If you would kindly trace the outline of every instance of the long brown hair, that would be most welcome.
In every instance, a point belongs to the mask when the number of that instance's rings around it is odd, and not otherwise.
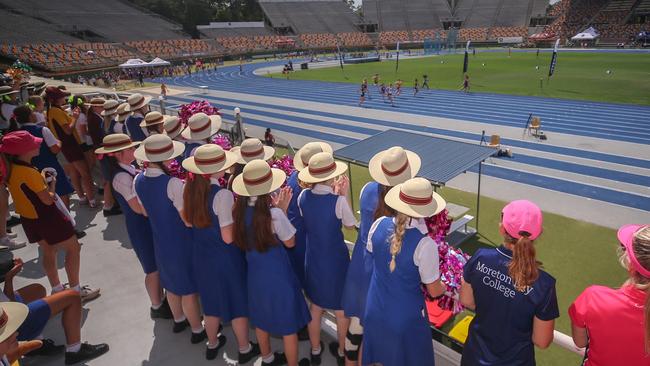
[[[374,212],[374,221],[381,217],[386,216],[395,216],[395,210],[390,207],[386,204],[384,200],[387,193],[392,187],[381,185],[380,183],[378,193],[378,202]]]
[[[272,226],[272,218],[270,210],[271,199],[269,195],[265,194],[257,197],[254,207],[253,220],[253,231],[255,235],[252,239],[247,236],[248,231],[245,218],[249,200],[250,198],[243,196],[237,197],[233,212],[234,226],[234,241],[239,248],[246,251],[254,249],[260,252],[266,252],[269,248],[278,244]]]
[[[183,211],[186,221],[196,228],[206,228],[211,227],[212,223],[209,207],[212,203],[208,201],[211,187],[209,178],[206,178],[201,175],[195,174],[192,179],[188,179],[184,187],[183,194]]]
[[[630,271],[630,281],[637,288],[646,293],[646,300],[644,305],[645,341],[644,343],[646,354],[650,354],[650,278],[644,276],[637,271]],[[638,231],[634,236],[632,244],[632,249],[636,258],[640,265],[647,269],[650,269],[650,225]],[[625,251],[621,250],[619,259],[624,268],[629,269],[633,268],[631,264],[628,256]]]
[[[519,291],[524,292],[528,286],[532,285],[539,278],[539,269],[542,263],[536,259],[536,251],[534,245],[534,241],[530,239],[528,233],[521,232],[519,240],[513,237],[506,232],[504,236],[505,241],[513,246],[513,251],[512,259],[508,265],[508,269],[509,275],[512,279],[514,287]]]
[[[402,213],[397,213],[395,220],[396,221],[394,231],[390,238],[390,248],[391,260],[389,264],[389,268],[392,273],[396,267],[396,256],[400,253],[402,246],[404,233],[405,235],[407,221],[410,220],[408,216]]]

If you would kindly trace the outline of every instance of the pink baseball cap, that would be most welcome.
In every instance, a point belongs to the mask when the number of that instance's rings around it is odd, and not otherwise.
[[[19,155],[24,154],[33,150],[39,149],[43,138],[41,138],[34,136],[28,132],[23,130],[9,133],[3,136],[0,142],[0,152],[15,155]]]
[[[641,230],[649,225],[624,225],[618,230],[617,235],[619,241],[623,247],[624,247],[630,261],[635,270],[645,277],[650,278],[650,270],[642,266],[638,261],[633,250],[634,235]]]
[[[521,238],[523,233],[529,234],[527,237],[534,241],[542,232],[542,225],[543,223],[542,212],[538,206],[527,200],[517,200],[511,202],[504,207],[502,211],[502,224],[509,235],[517,239]]]

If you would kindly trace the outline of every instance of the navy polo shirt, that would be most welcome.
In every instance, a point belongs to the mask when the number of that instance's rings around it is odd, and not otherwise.
[[[469,334],[463,352],[461,365],[489,365],[528,366],[535,365],[534,347],[532,340],[533,318],[548,321],[559,317],[559,312],[555,287],[555,279],[544,271],[539,270],[539,278],[522,292],[517,291],[511,278],[508,274],[508,265],[512,257],[511,251],[502,246],[498,248],[480,249],[470,258],[464,268],[464,280],[472,286],[476,307],[476,315],[469,327]]]

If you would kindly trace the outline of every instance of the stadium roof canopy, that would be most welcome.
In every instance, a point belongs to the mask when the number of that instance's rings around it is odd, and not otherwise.
[[[388,130],[375,135],[337,150],[334,154],[336,158],[355,164],[367,166],[370,160],[376,153],[394,146],[399,145],[418,154],[423,161],[418,176],[425,178],[439,186],[446,184],[450,180],[485,160],[495,153],[495,149],[484,146],[398,130]]]

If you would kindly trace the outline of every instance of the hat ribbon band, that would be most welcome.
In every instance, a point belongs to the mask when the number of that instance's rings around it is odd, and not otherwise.
[[[7,324],[9,319],[8,320],[8,315],[6,311],[4,309],[1,316],[0,314],[0,328],[4,328]]]
[[[243,177],[243,182],[247,185],[257,185],[262,184],[268,181],[272,178],[273,175],[271,170],[269,170],[268,173],[261,177],[253,179],[249,179],[245,177]]]
[[[245,151],[242,149],[240,149],[240,154],[244,157],[254,157],[264,153],[264,149],[265,148],[261,147],[260,148],[254,151],[249,152]]]
[[[167,131],[168,133],[169,134],[174,133],[178,130],[180,129],[181,125],[180,121],[175,125],[174,126],[174,127]]]
[[[103,143],[103,147],[106,148],[112,148],[124,146],[128,145],[132,142],[129,140],[122,140],[124,141],[110,142]]]
[[[226,156],[227,155],[223,154],[219,156],[214,158],[212,158],[202,159],[195,156],[194,155],[194,160],[197,165],[208,165],[217,164],[222,162],[226,160]]]
[[[392,171],[386,168],[384,164],[381,164],[381,168],[384,173],[389,176],[397,176],[403,173],[409,166],[408,158],[405,163],[399,168],[396,170]]]
[[[161,154],[173,150],[173,144],[170,144],[160,148],[149,148],[145,146],[145,148],[144,149],[147,154]]]
[[[400,200],[408,205],[423,206],[430,204],[433,200],[433,196],[425,197],[415,197],[408,195],[401,191],[400,190],[399,196]]]
[[[323,167],[319,168],[311,167],[311,166],[308,168],[311,175],[318,175],[333,172],[336,168],[336,162],[332,162],[330,165]]]
[[[139,100],[136,102],[132,104],[130,104],[130,106],[134,106],[139,104],[144,101],[145,97],[143,96],[141,96]]]
[[[146,121],[146,119],[145,118],[145,123],[149,125],[152,124],[154,124],[162,122],[164,119],[164,117],[163,116],[159,116],[161,117],[155,119],[155,120],[150,121]]]

